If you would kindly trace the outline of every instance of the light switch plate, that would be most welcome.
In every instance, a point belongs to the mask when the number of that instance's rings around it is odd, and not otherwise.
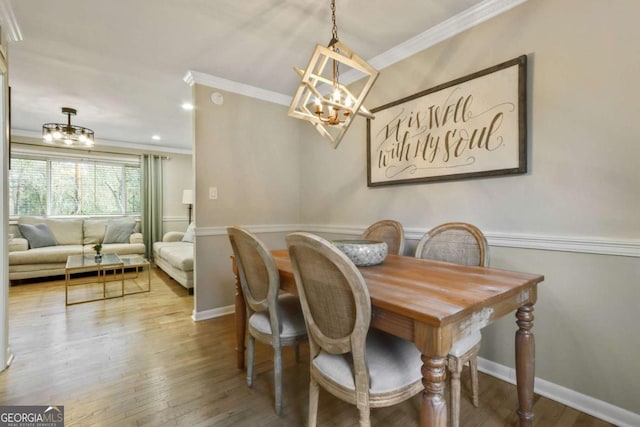
[[[212,200],[216,200],[218,197],[218,192],[217,187],[209,187],[209,198]]]

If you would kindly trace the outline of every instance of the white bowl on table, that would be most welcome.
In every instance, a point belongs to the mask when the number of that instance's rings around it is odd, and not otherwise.
[[[357,239],[359,240],[334,240],[332,243],[340,250],[357,266],[371,266],[379,264],[383,262],[387,255],[388,251],[387,243],[383,241],[369,240]]]

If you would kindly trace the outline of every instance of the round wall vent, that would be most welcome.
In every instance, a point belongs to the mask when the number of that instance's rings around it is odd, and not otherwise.
[[[222,94],[218,92],[215,92],[211,94],[211,100],[213,104],[218,105],[222,105],[224,101],[224,98]]]

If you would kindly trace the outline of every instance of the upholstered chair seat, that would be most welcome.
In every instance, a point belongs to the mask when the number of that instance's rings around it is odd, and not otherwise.
[[[421,380],[421,354],[413,343],[377,330],[370,330],[366,342],[366,355],[370,378],[370,396],[371,406],[375,406],[376,396],[385,395],[395,390],[407,387]],[[340,386],[355,393],[355,375],[351,354],[332,354],[322,351],[312,362],[314,368]]]
[[[280,333],[280,338],[292,338],[306,335],[306,328],[300,305],[298,298],[292,295],[283,295],[278,300],[280,315],[280,324],[281,328]],[[267,311],[253,313],[248,320],[248,326],[252,335],[259,334],[266,336],[272,336],[270,321],[269,315]]]

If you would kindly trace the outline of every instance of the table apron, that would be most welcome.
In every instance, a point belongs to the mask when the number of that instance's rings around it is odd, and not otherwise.
[[[443,325],[433,325],[378,307],[372,307],[372,313],[371,326],[375,328],[410,341],[414,342],[420,351],[427,357],[444,357],[448,354],[453,342],[480,330],[500,318],[526,304],[535,304],[537,296],[537,287],[535,284],[530,287],[521,290],[509,298],[492,304],[487,304],[462,317]]]

